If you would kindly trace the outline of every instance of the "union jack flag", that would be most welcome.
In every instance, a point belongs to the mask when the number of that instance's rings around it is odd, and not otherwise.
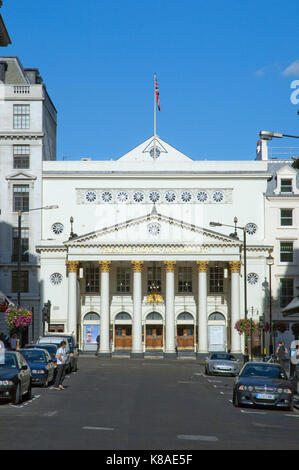
[[[156,74],[154,75],[155,91],[157,101],[157,105],[160,112],[161,110],[159,95],[159,90],[157,80]]]

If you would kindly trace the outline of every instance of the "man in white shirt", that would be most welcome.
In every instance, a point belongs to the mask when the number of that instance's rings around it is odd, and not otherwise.
[[[56,353],[57,365],[57,369],[55,383],[53,388],[56,390],[64,390],[64,388],[62,385],[65,375],[65,365],[67,357],[66,352],[66,342],[62,341],[59,348]]]

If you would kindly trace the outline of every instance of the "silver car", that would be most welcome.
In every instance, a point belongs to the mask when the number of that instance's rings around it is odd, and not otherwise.
[[[209,358],[206,358],[205,365],[205,374],[210,375],[216,374],[237,376],[239,374],[241,363],[236,357],[229,353],[219,353],[215,352],[210,354]]]

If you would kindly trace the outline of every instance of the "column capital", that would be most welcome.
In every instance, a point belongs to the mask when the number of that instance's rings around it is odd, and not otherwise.
[[[198,272],[205,272],[205,274],[208,270],[208,268],[209,262],[207,261],[197,261],[196,263],[198,268]]]
[[[141,273],[142,271],[143,266],[144,262],[142,261],[131,261],[131,263],[133,270],[134,273]]]
[[[175,269],[176,263],[176,261],[164,261],[164,265],[166,270],[166,272],[170,272],[173,273]]]
[[[77,273],[79,265],[79,261],[66,261],[66,265],[68,269],[68,272],[71,273]]]
[[[110,269],[111,261],[99,261],[99,265],[101,270],[101,272],[109,273],[110,271]]]
[[[241,262],[239,261],[229,261],[229,266],[232,274],[233,273],[237,273],[239,274],[240,272]]]

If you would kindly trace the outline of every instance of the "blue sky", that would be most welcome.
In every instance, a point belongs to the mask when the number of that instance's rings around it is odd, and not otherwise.
[[[85,0],[4,0],[2,13],[13,44],[2,50],[3,55],[17,55],[25,67],[38,67],[58,112],[57,158],[77,159],[83,157],[98,159],[117,158],[153,134],[153,73],[157,73],[162,111],[158,115],[157,133],[160,137],[194,159],[223,160],[249,160],[254,158],[259,129],[264,129],[299,135],[299,106],[290,102],[292,80],[299,80],[298,0],[225,0],[206,1],[200,0]],[[292,138],[273,142],[277,146],[296,145],[297,141]]]

